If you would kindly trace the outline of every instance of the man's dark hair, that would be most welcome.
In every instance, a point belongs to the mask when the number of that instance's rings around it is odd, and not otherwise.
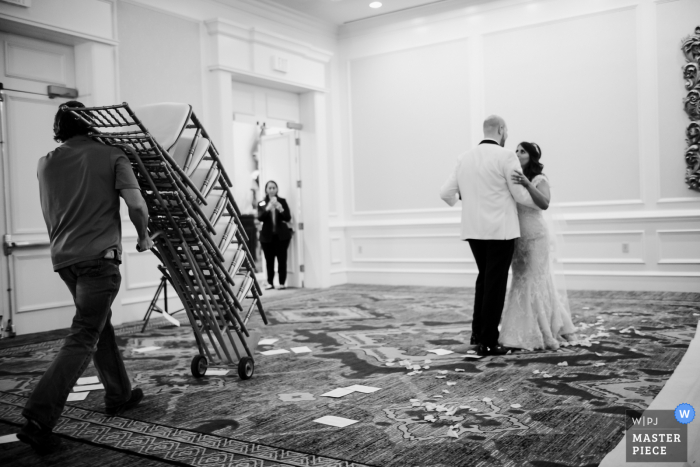
[[[54,140],[58,142],[64,142],[75,136],[82,135],[87,135],[91,131],[89,126],[65,108],[82,108],[86,107],[79,101],[69,101],[59,107],[54,120]]]
[[[523,168],[523,173],[530,181],[537,175],[542,173],[544,166],[540,161],[541,155],[541,149],[536,143],[528,142],[521,142],[520,145],[529,155],[529,162],[526,167]]]

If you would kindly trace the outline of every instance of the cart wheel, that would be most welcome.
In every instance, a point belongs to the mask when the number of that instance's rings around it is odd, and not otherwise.
[[[191,369],[192,375],[196,378],[200,378],[204,376],[208,367],[208,363],[206,357],[200,355],[196,355],[192,360],[191,365]]]
[[[244,380],[250,379],[254,373],[254,362],[251,357],[245,356],[239,361],[238,368],[238,373],[240,378]]]

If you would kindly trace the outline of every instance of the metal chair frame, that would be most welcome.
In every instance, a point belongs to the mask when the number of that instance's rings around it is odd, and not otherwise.
[[[192,361],[192,372],[195,377],[203,376],[210,361],[235,364],[233,354],[238,361],[238,374],[244,379],[251,377],[254,370],[253,354],[246,339],[252,337],[246,325],[256,307],[264,323],[269,324],[261,302],[262,291],[255,274],[255,264],[247,245],[248,239],[240,219],[241,214],[230,189],[231,183],[213,143],[190,107],[184,127],[178,130],[176,142],[186,133],[194,131],[182,168],[175,160],[153,137],[125,102],[121,105],[86,108],[64,108],[91,127],[90,136],[102,143],[120,148],[130,160],[149,210],[149,230],[154,242],[153,252],[164,266],[159,268],[181,300],[194,333],[199,353]],[[195,161],[194,156],[202,137],[209,141],[205,154]],[[208,172],[199,186],[191,178],[199,170]],[[237,245],[231,254],[227,254],[232,244]],[[181,140],[187,145],[189,135]],[[212,210],[208,200],[216,203]],[[208,216],[203,207],[208,207]]]

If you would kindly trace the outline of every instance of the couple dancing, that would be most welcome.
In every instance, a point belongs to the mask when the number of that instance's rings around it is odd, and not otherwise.
[[[503,355],[511,348],[529,349],[558,348],[560,339],[567,339],[575,330],[565,297],[559,295],[555,287],[550,264],[550,234],[541,212],[549,207],[550,193],[549,181],[542,171],[540,148],[534,143],[520,143],[515,152],[503,148],[508,133],[506,123],[501,117],[494,115],[484,120],[484,140],[475,148],[460,156],[457,166],[441,189],[440,197],[452,207],[461,198],[462,204],[461,238],[468,241],[478,268],[472,327],[471,345],[477,345],[478,355]],[[512,282],[506,305],[508,273],[512,262]]]

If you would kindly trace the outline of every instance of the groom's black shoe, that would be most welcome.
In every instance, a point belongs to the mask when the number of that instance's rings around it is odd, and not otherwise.
[[[481,356],[498,355],[503,355],[507,354],[508,350],[501,345],[497,344],[492,346],[490,346],[483,344],[479,344],[477,348],[477,354]]]

